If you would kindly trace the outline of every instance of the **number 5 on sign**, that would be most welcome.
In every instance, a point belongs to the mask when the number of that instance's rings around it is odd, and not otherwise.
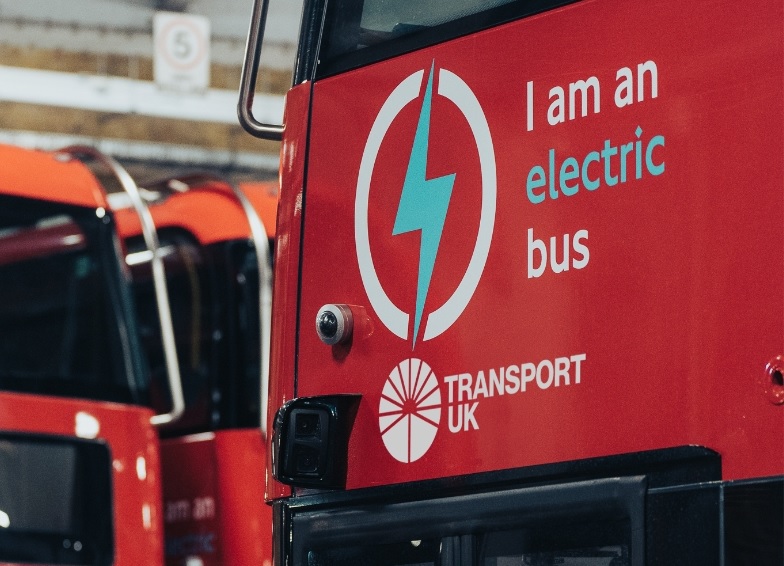
[[[205,17],[186,14],[166,12],[156,12],[153,26],[154,46],[154,80],[161,88],[187,92],[197,92],[205,90],[209,87],[210,69],[210,21]]]

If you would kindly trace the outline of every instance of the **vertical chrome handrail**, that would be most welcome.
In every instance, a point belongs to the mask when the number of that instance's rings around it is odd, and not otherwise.
[[[178,361],[163,261],[159,253],[159,243],[156,228],[149,209],[143,199],[135,182],[128,172],[115,160],[92,147],[75,145],[60,149],[57,153],[66,153],[78,159],[82,156],[90,157],[102,163],[113,173],[128,196],[140,221],[142,233],[146,246],[152,255],[151,266],[160,326],[169,387],[171,394],[172,406],[169,412],[155,415],[149,420],[156,426],[170,424],[181,418],[185,408],[183,390]]]
[[[284,126],[261,123],[254,117],[252,109],[262,44],[266,21],[269,0],[255,0],[249,29],[245,55],[241,72],[238,111],[239,122],[246,131],[256,137],[279,142],[282,138]]]
[[[246,217],[250,230],[250,238],[256,251],[257,269],[259,284],[259,308],[260,372],[260,401],[261,427],[262,433],[266,436],[267,428],[267,409],[269,377],[272,289],[272,273],[270,255],[266,228],[257,211],[239,186],[219,176],[208,173],[197,173],[188,175],[170,177],[168,182],[177,181],[189,188],[200,182],[210,181],[219,183],[229,188],[231,194],[241,206]]]
[[[262,434],[266,436],[267,428],[267,411],[269,376],[270,346],[272,291],[272,274],[269,247],[266,229],[259,215],[238,185],[230,183],[228,184],[244,211],[251,231],[251,236],[256,252],[259,286],[259,320],[260,342],[260,410]]]

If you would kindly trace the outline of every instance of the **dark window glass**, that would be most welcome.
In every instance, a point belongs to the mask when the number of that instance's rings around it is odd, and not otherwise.
[[[629,546],[626,540],[629,527],[628,522],[596,522],[589,524],[557,524],[547,528],[526,528],[487,533],[478,538],[476,566],[509,566],[514,565],[537,566],[561,565],[566,566],[630,566]]]
[[[565,523],[476,534],[421,541],[417,540],[398,543],[342,545],[338,548],[308,551],[307,566],[441,566],[454,563],[483,566],[631,566],[628,538],[629,523],[622,521],[615,521],[586,524]]]
[[[637,566],[643,565],[645,481],[641,476],[540,486],[427,500],[392,502],[382,505],[363,505],[332,510],[295,511],[292,520],[292,564],[298,566],[338,566],[353,564],[463,566]]]
[[[119,256],[110,217],[103,212],[4,196],[0,200],[0,356],[0,388],[13,391],[136,403],[146,402],[146,387],[140,374],[134,339],[136,329],[128,314],[128,289],[120,270]]]
[[[568,3],[575,0],[452,0],[448,2],[441,0],[425,0],[414,2],[407,0],[329,0],[317,72],[319,78],[438,43]]]
[[[0,434],[0,562],[102,566],[112,564],[113,552],[111,489],[111,468],[109,452],[105,445],[97,442],[10,434]]]
[[[440,542],[436,540],[415,540],[396,543],[378,544],[368,544],[321,550],[309,551],[307,558],[307,566],[434,566],[438,565]]]
[[[724,537],[726,551],[725,556],[725,566],[784,565],[784,476],[762,480],[740,481],[728,484],[723,492],[725,508]]]
[[[260,393],[258,319],[258,280],[253,246],[247,241],[223,242],[202,246],[188,233],[180,230],[160,230],[159,237],[167,280],[167,286],[186,406],[182,419],[161,431],[164,436],[238,427],[257,427],[260,423]],[[129,253],[126,260],[130,268],[144,351],[151,370],[151,399],[157,411],[166,411],[170,406],[170,402],[157,307],[151,275],[149,253],[140,237],[127,241]]]

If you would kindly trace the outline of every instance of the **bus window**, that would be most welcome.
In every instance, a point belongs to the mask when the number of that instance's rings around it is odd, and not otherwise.
[[[177,423],[161,430],[164,437],[235,427],[257,427],[260,420],[258,329],[257,279],[253,246],[243,239],[202,245],[186,232],[178,229],[162,229],[158,232],[164,258],[176,341],[186,403],[185,413]],[[129,254],[126,260],[132,272],[134,294],[144,348],[152,374],[151,395],[154,407],[164,408],[169,405],[165,385],[166,372],[148,254],[140,237],[127,240]]]
[[[519,565],[544,566],[557,564],[567,566],[627,566],[631,564],[629,556],[629,545],[622,542],[628,529],[628,522],[599,522],[588,524],[553,525],[549,528],[527,529],[518,529],[488,533],[480,537],[476,562],[477,566],[507,566],[511,564]]]
[[[3,196],[0,200],[0,311],[0,386],[5,390],[121,402],[144,403],[147,386],[140,380],[129,316],[125,312],[127,305],[116,259],[110,217],[98,218],[94,210],[19,199]]]
[[[319,59],[318,78],[367,64],[473,32],[566,3],[570,0],[458,0],[451,2],[428,0],[420,2],[410,2],[403,0],[340,0],[328,3],[323,42]]]
[[[411,565],[426,564],[441,566],[456,564],[478,566],[549,565],[590,566],[639,566],[643,565],[644,498],[645,478],[637,476],[459,496],[422,501],[393,503],[330,511],[295,513],[293,519],[293,563],[299,566],[339,566],[351,564]]]
[[[307,561],[308,566],[436,566],[442,564],[439,560],[440,549],[441,545],[438,540],[417,540],[374,545],[368,545],[344,546],[337,548],[308,552]]]

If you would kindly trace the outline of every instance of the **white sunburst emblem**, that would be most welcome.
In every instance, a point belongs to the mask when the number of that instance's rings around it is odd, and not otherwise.
[[[411,463],[422,457],[430,447],[438,431],[441,414],[441,398],[438,380],[429,365],[420,359],[410,358],[397,365],[390,374],[383,388],[379,406],[379,426],[383,441],[391,456],[402,463]]]

